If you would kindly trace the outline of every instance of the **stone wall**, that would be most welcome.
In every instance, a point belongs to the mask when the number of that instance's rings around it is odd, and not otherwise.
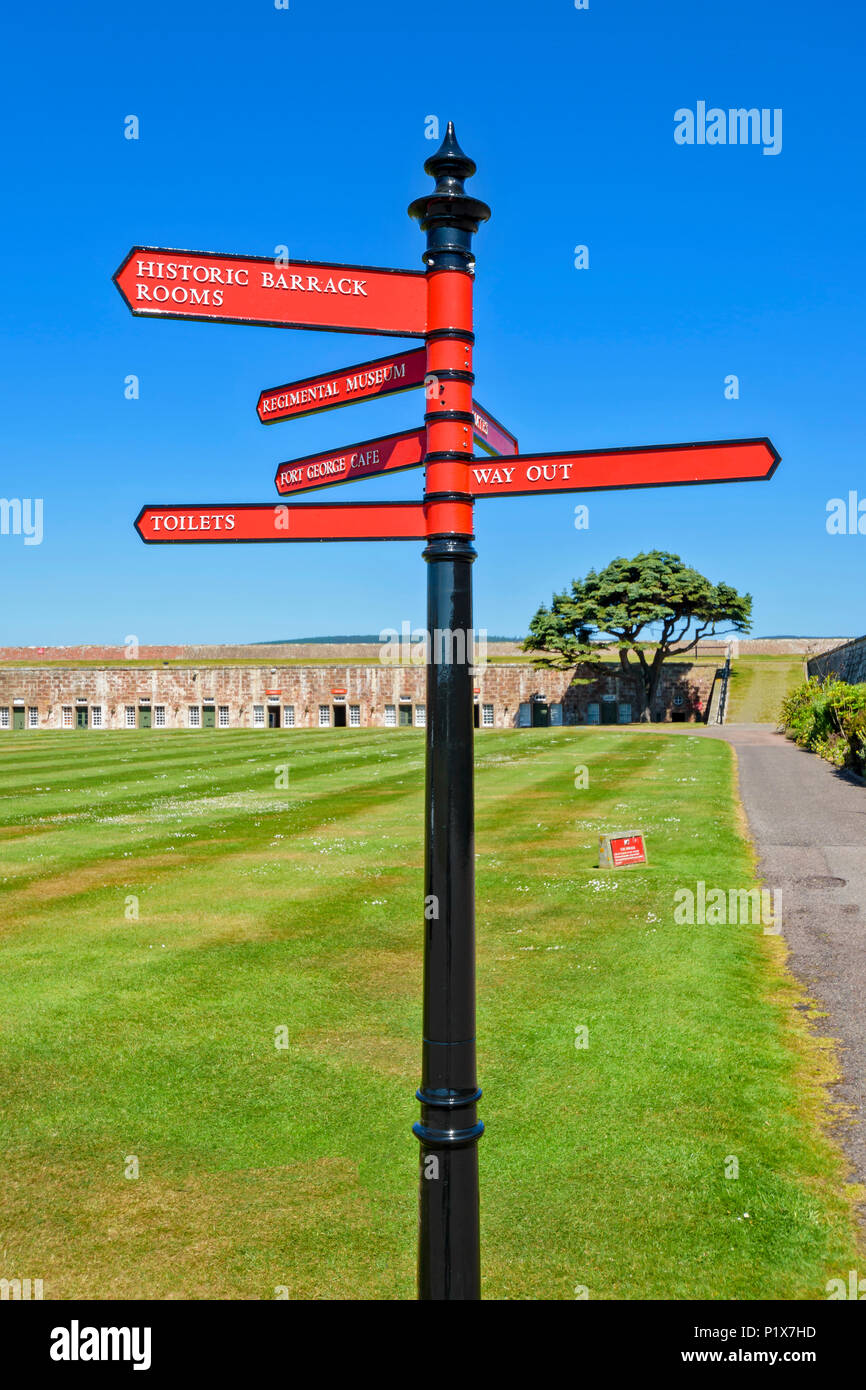
[[[866,682],[866,635],[848,642],[828,652],[812,657],[807,664],[808,673],[823,679],[829,676],[854,684]]]
[[[252,660],[275,665],[281,660],[332,660],[377,661],[381,650],[379,644],[299,643],[270,644],[176,645],[141,645],[134,649],[122,646],[84,645],[62,647],[0,647],[0,662],[20,661],[38,663],[39,659],[68,662],[121,660],[134,656],[143,661],[185,661],[191,663],[207,661]],[[756,640],[742,638],[738,644],[739,654],[815,654],[837,647],[845,638],[779,638]],[[698,646],[698,656],[724,659],[729,643],[721,639],[703,639]],[[522,645],[518,642],[487,642],[487,656],[524,656]]]
[[[388,727],[401,707],[412,706],[412,723],[420,724],[425,700],[425,669],[420,666],[372,664],[365,665],[202,667],[105,667],[101,668],[27,667],[0,669],[0,733],[24,719],[25,728],[54,729],[76,726],[76,709],[88,709],[88,728],[94,725],[93,710],[98,710],[98,727],[118,729],[140,725],[142,710],[150,710],[153,724],[170,728],[192,727],[190,712],[213,708],[217,722],[221,706],[230,727],[260,727],[270,705],[280,708],[280,723],[285,725],[287,708],[296,727],[319,727],[320,705],[330,708],[329,722],[334,723],[334,708],[357,706],[360,726]],[[475,673],[474,688],[480,723],[502,728],[518,726],[521,706],[539,702],[560,706],[563,724],[587,723],[590,705],[631,705],[636,716],[640,702],[632,679],[624,676],[618,663],[605,663],[601,668],[588,668],[586,684],[571,685],[571,672],[539,670],[527,664],[488,665]],[[704,717],[716,668],[678,663],[664,668],[656,717],[662,720]],[[129,709],[134,710],[134,725],[127,722]]]

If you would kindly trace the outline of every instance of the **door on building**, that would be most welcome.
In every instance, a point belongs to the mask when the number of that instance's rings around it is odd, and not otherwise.
[[[281,727],[281,710],[279,705],[268,705],[267,710],[268,729],[275,729]]]
[[[216,727],[216,710],[214,705],[204,705],[202,711],[202,727],[212,729]]]
[[[345,704],[335,704],[333,707],[334,727],[343,728],[347,727],[347,708]],[[401,724],[402,722],[402,709],[401,711]]]
[[[143,729],[148,729],[152,727],[152,719],[151,708],[148,706],[139,706],[139,727]]]
[[[25,727],[25,709],[13,708],[13,730],[23,730]]]
[[[399,727],[411,727],[412,721],[412,708],[411,704],[401,704],[399,708]]]
[[[601,724],[615,724],[617,721],[617,705],[615,701],[603,701],[601,704]]]
[[[550,705],[545,701],[532,701],[532,723],[533,727],[549,727],[550,723]]]
[[[76,727],[80,729],[88,727],[88,710],[86,706],[76,707]]]

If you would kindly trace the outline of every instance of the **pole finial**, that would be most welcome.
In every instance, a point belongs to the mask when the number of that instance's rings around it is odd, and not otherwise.
[[[428,265],[436,264],[443,268],[447,263],[442,260],[443,253],[449,253],[462,263],[462,269],[472,262],[470,242],[480,223],[489,219],[490,209],[487,204],[464,192],[464,180],[476,172],[476,164],[462,149],[457,140],[453,121],[449,121],[441,146],[425,161],[424,171],[436,180],[436,188],[411,203],[408,212],[428,234],[428,245],[424,258]]]

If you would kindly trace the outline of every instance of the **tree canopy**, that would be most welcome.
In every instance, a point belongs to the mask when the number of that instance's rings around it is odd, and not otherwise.
[[[738,633],[750,631],[752,598],[722,581],[715,584],[670,552],[653,551],[611,561],[603,570],[572,581],[570,590],[554,595],[550,606],[541,606],[532,619],[523,649],[532,652],[537,665],[565,669],[598,663],[605,658],[600,645],[617,646],[621,666],[626,675],[639,677],[638,685],[643,694],[642,720],[650,719],[664,660],[675,650],[693,651],[702,637],[715,635],[721,628]]]

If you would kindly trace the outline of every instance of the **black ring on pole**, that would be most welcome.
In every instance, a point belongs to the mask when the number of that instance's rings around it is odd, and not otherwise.
[[[425,454],[423,462],[445,460],[452,460],[456,459],[461,461],[470,460],[474,457],[470,450],[454,451],[456,450],[447,450],[445,451],[431,451]]]
[[[473,384],[475,380],[475,376],[474,372],[457,369],[449,369],[444,369],[436,370],[428,373],[428,379],[432,377],[438,380],[451,380],[460,381]]]
[[[461,1147],[474,1143],[483,1135],[485,1127],[482,1121],[478,1121],[472,1126],[464,1129],[446,1130],[429,1127],[417,1121],[412,1127],[413,1134],[428,1147],[439,1148],[452,1148]]]
[[[459,340],[467,342],[471,345],[475,343],[475,336],[474,332],[467,330],[444,328],[429,331],[425,336],[427,343],[440,340]]]
[[[474,533],[435,533],[429,536],[422,556],[428,563],[440,560],[463,559],[471,563],[476,559],[477,553],[471,543],[474,539]]]
[[[416,1092],[416,1098],[424,1105],[430,1108],[437,1108],[451,1110],[476,1104],[482,1097],[482,1090],[476,1087],[473,1091],[461,1092],[451,1092],[441,1095],[434,1092],[425,1091],[422,1086]],[[443,1046],[456,1046],[465,1045],[462,1043],[454,1044],[432,1044]]]
[[[474,425],[474,414],[470,412],[455,410],[448,410],[444,409],[437,411],[430,411],[425,413],[424,418],[425,423],[434,423],[438,421],[446,421],[462,423],[469,425]]]
[[[443,491],[434,493],[424,493],[424,503],[433,501],[442,502],[450,502],[471,503],[475,500],[472,495],[456,491]]]

